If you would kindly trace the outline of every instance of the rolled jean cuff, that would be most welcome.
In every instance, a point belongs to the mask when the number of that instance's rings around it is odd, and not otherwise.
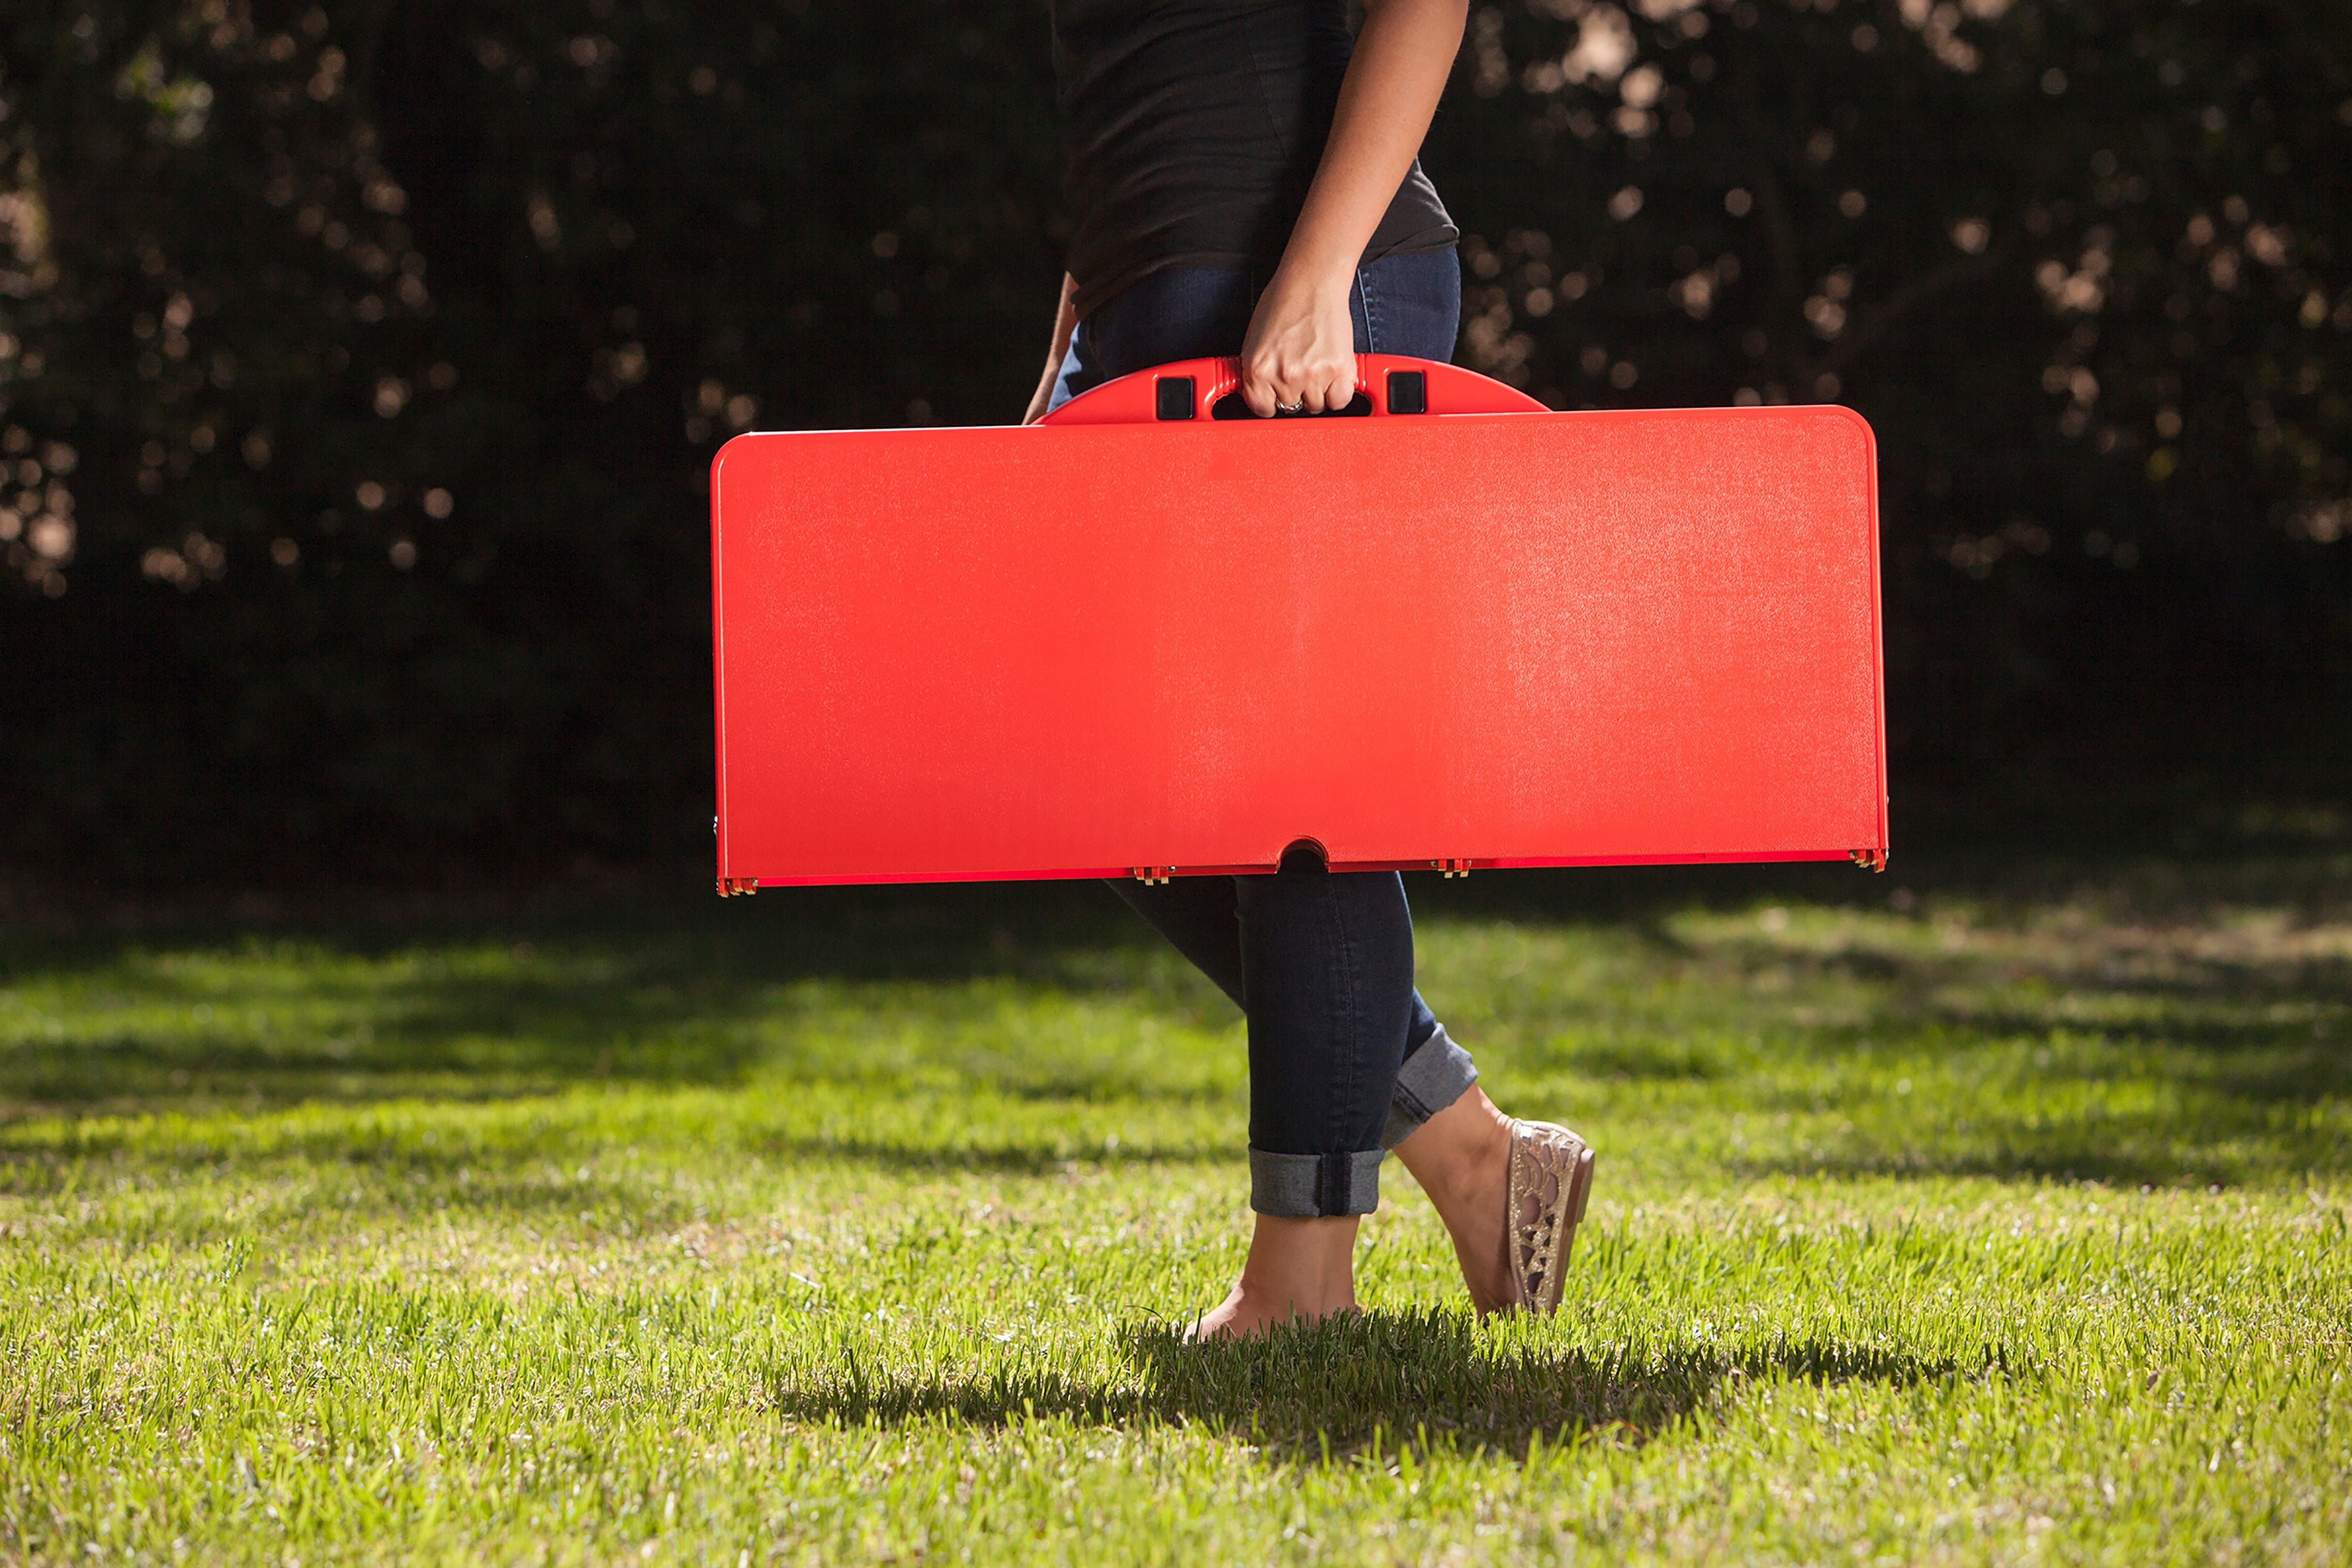
[[[1471,1055],[1451,1039],[1441,1024],[1426,1042],[1404,1059],[1394,1089],[1381,1140],[1383,1149],[1391,1149],[1416,1131],[1430,1118],[1454,1103],[1477,1080],[1477,1071]]]
[[[1324,1217],[1372,1213],[1379,1204],[1379,1168],[1385,1152],[1381,1150],[1321,1154],[1292,1154],[1250,1149],[1251,1207],[1257,1214],[1281,1217]]]

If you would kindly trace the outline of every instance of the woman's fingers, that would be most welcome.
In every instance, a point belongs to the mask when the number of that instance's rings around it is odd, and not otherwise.
[[[1263,418],[1278,413],[1321,412],[1324,406],[1323,395],[1328,378],[1292,360],[1270,354],[1244,358],[1240,388],[1244,401],[1254,413]]]
[[[1257,369],[1245,364],[1241,382],[1240,392],[1244,403],[1255,416],[1271,417],[1285,398],[1271,377]]]
[[[1263,418],[1282,412],[1322,413],[1347,406],[1355,395],[1353,353],[1341,363],[1313,365],[1252,359],[1244,360],[1240,384],[1241,395],[1253,413]]]

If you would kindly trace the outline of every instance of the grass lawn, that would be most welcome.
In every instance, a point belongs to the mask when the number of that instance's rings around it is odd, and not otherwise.
[[[1423,987],[1506,1107],[1576,1124],[1600,1149],[1600,1183],[1558,1320],[1474,1323],[1442,1229],[1397,1164],[1360,1257],[1367,1320],[1248,1348],[1185,1348],[1169,1328],[1221,1294],[1245,1235],[1240,1021],[1097,887],[666,897],[623,914],[549,908],[510,919],[0,933],[0,1561],[328,1561],[402,1557],[537,1562],[1884,1562],[2352,1563],[2352,858],[2197,868],[1509,875],[1420,884]]]

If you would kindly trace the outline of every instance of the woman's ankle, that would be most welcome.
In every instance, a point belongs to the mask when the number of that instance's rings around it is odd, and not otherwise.
[[[1510,1301],[1507,1227],[1506,1222],[1512,1123],[1475,1085],[1398,1145],[1396,1151],[1433,1204],[1453,1243],[1475,1306],[1481,1313],[1499,1310]]]
[[[1360,1215],[1307,1219],[1259,1215],[1242,1274],[1225,1301],[1202,1319],[1194,1330],[1201,1338],[1252,1336],[1287,1323],[1304,1323],[1357,1310],[1352,1268],[1353,1252]]]
[[[1452,1194],[1467,1190],[1482,1190],[1493,1184],[1493,1173],[1507,1157],[1512,1122],[1475,1084],[1452,1104],[1433,1115],[1393,1150],[1426,1194],[1443,1207]]]
[[[1267,1304],[1279,1316],[1286,1307],[1300,1317],[1310,1319],[1354,1305],[1353,1252],[1361,1216],[1355,1215],[1303,1218],[1259,1215],[1237,1288],[1255,1300]]]

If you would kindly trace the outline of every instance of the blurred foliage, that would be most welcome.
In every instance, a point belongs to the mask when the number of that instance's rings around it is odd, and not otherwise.
[[[2180,778],[2211,791],[2341,787],[2352,721],[2352,226],[2337,174],[2352,156],[2352,9],[2286,0],[2056,3],[1639,0],[1629,11],[1582,0],[1476,10],[1458,93],[1443,122],[1443,187],[1472,232],[1467,357],[1562,405],[1842,399],[1868,416],[1881,436],[1890,723],[1902,804],[1941,794],[2079,818],[2085,783]]]
[[[153,878],[488,871],[573,853],[625,858],[693,846],[708,811],[706,464],[734,429],[1009,420],[1034,381],[1065,236],[1043,4],[737,5],[14,0],[0,28],[0,850],[12,860]],[[1882,436],[1891,700],[1899,776],[1917,798],[2126,777],[2340,777],[2352,709],[2352,226],[2338,173],[2352,154],[2352,11],[2313,1],[1517,0],[1478,8],[1427,159],[1468,237],[1465,360],[1566,406],[1843,399]]]

